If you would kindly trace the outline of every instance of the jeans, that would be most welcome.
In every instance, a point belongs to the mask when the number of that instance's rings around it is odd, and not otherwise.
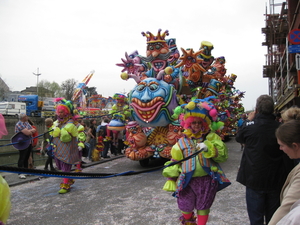
[[[276,191],[262,191],[254,190],[250,188],[246,187],[246,200],[248,215],[250,220],[250,224],[253,225],[261,225],[268,224],[272,216],[277,209],[280,205],[280,190]],[[265,218],[265,222],[264,224],[264,220]]]
[[[90,147],[88,153],[88,159],[91,160],[91,156],[96,144],[96,139],[95,138],[91,138],[89,144],[90,142]]]
[[[47,161],[46,161],[44,169],[48,169],[48,165],[50,165],[50,169],[53,170],[54,170],[53,162],[53,158],[50,156],[48,156]]]
[[[112,143],[112,141],[104,141],[104,148],[101,156],[105,158],[105,156],[106,158],[109,150],[110,148],[111,154],[116,154],[115,151],[115,147]]]
[[[18,163],[18,167],[23,168],[28,168],[28,160],[30,156],[32,150],[32,146],[30,143],[29,147],[23,150],[19,150],[19,156]]]

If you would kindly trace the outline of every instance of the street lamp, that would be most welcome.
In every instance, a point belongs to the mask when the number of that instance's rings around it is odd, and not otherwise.
[[[39,68],[37,68],[37,73],[35,73],[33,72],[34,75],[37,76],[37,81],[36,90],[38,96],[38,85],[39,75],[40,77],[41,73],[39,73]]]

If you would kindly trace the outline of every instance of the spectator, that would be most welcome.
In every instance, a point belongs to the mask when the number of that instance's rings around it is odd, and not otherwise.
[[[51,118],[46,118],[45,121],[45,131],[43,136],[44,138],[43,144],[43,148],[44,148],[46,152],[48,157],[44,167],[44,170],[48,170],[48,166],[50,166],[50,170],[52,171],[56,171],[53,165],[53,151],[51,151],[52,147],[53,147],[52,138],[52,133],[53,119]]]
[[[292,206],[288,214],[283,217],[276,225],[299,225],[300,217],[300,200],[297,200]]]
[[[242,127],[247,118],[247,116],[244,112],[244,115],[243,113],[237,123],[237,126],[238,130]],[[241,151],[243,151],[244,147],[244,143],[240,143],[241,147]]]
[[[277,209],[268,225],[275,225],[285,216],[290,212],[294,217],[297,213],[291,212],[293,204],[300,199],[300,187],[299,189],[300,181],[300,164],[298,164],[289,174],[282,188],[280,196],[280,207]],[[300,156],[300,120],[290,120],[292,121],[285,122],[277,129],[276,134],[277,140],[281,150],[286,154],[287,154],[289,158],[293,159],[297,159],[299,162]],[[300,221],[298,219],[297,223],[298,225]],[[292,224],[290,223],[281,223],[284,224]],[[299,206],[298,208],[298,214],[299,216]]]
[[[125,147],[124,140],[125,142],[125,131],[127,130],[123,130],[118,132],[118,136],[117,151],[116,150],[117,154],[121,155],[123,154],[122,150],[123,151]]]
[[[32,134],[32,139],[33,137],[32,144],[32,149],[29,159],[28,163],[28,167],[29,169],[33,169],[35,168],[34,165],[33,149],[36,148],[36,147],[38,143],[38,132],[36,127],[33,122],[33,120],[32,122],[29,118],[28,120],[29,124],[36,130],[36,132]]]
[[[19,135],[25,135],[25,137],[32,138],[32,135],[37,131],[29,124],[28,120],[28,116],[24,113],[20,113],[19,117],[19,121],[16,123],[15,128],[15,133],[16,133],[15,137],[17,137]],[[32,149],[32,140],[28,141],[28,145],[24,142],[21,144],[16,145],[18,150],[18,146],[26,144],[25,149],[22,148],[21,150],[19,147],[19,154],[18,167],[21,168],[28,168],[28,162]],[[19,174],[19,178],[22,179],[26,179],[26,175],[22,174]],[[18,134],[20,132],[23,134]]]
[[[96,119],[91,119],[90,122],[90,126],[88,132],[89,138],[90,136],[90,140],[89,142],[90,146],[88,154],[88,159],[86,159],[90,161],[92,160],[91,156],[94,149],[96,145],[96,123],[97,123]]]
[[[98,130],[103,129],[103,135],[104,141],[103,139],[104,145],[104,149],[102,153],[102,157],[105,158],[109,158],[111,157],[107,155],[110,148],[112,154],[113,150],[114,152],[114,147],[112,143],[112,135],[113,133],[107,128],[109,121],[108,117],[107,119],[106,117],[101,124],[102,125],[98,126]]]
[[[282,186],[288,174],[292,169],[294,164],[279,148],[275,134],[275,130],[279,127],[280,123],[275,120],[274,111],[274,103],[272,97],[267,95],[262,95],[257,98],[255,112],[249,114],[248,118],[250,121],[245,124],[237,133],[236,137],[236,141],[240,143],[244,143],[245,147],[243,152],[237,177],[238,182],[246,186],[246,201],[248,214],[251,225],[259,225],[268,224],[273,214],[280,205],[279,197]]]
[[[285,122],[289,121],[290,120],[300,120],[300,108],[296,106],[292,106],[294,107],[291,107],[282,113],[281,118],[282,116],[282,121]]]
[[[281,114],[282,113],[279,112],[275,113],[275,120],[279,122],[280,123],[284,122],[283,121],[281,115]]]

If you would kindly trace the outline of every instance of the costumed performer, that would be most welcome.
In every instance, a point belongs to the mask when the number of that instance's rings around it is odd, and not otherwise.
[[[9,217],[11,207],[11,203],[10,198],[11,197],[10,190],[9,186],[4,178],[0,175],[0,225],[2,225],[6,224],[7,220]],[[5,123],[5,120],[2,114],[0,114],[0,139],[1,139],[3,135],[7,135],[8,134]]]
[[[197,225],[204,225],[207,223],[210,210],[214,200],[216,192],[230,185],[230,181],[226,177],[218,163],[225,162],[228,157],[228,150],[225,144],[219,136],[214,131],[219,129],[223,126],[223,122],[211,122],[216,119],[217,112],[210,102],[203,100],[197,99],[176,108],[173,116],[179,115],[179,119],[184,129],[183,135],[171,149],[171,161],[167,162],[166,165],[179,161],[191,155],[201,149],[204,150],[194,157],[180,163],[167,167],[163,171],[163,176],[168,177],[168,180],[163,188],[165,191],[174,191],[173,196],[177,198],[178,207],[181,211],[182,215],[179,219],[182,224]],[[197,209],[197,218],[194,214],[194,209]]]
[[[4,178],[0,175],[0,225],[2,225],[6,224],[8,218],[9,218],[11,206],[11,202],[10,199],[11,195],[9,186]]]
[[[68,101],[62,98],[59,98],[55,101],[59,102],[56,107],[56,111],[57,119],[54,123],[53,140],[54,154],[54,158],[58,169],[64,172],[70,172],[73,164],[77,164],[80,160],[79,158],[78,139],[77,141],[78,132],[77,128],[74,123],[73,117],[73,113],[74,107],[71,101]],[[67,193],[70,189],[75,180],[67,178],[63,178],[63,182],[60,184],[60,188],[59,193],[62,194]]]

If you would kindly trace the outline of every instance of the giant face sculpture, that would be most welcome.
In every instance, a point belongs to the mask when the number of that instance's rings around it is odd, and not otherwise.
[[[142,81],[135,86],[130,95],[129,99],[131,107],[134,109],[133,116],[136,121],[141,125],[146,127],[150,127],[165,126],[173,121],[171,117],[174,108],[178,105],[176,95],[176,91],[173,89],[175,88],[164,81],[153,78],[147,78]]]
[[[156,36],[151,33],[152,32],[147,31],[146,33],[142,31],[142,35],[146,37],[147,39],[147,46],[146,57],[141,57],[142,61],[151,63],[151,68],[157,73],[167,67],[168,59],[171,54],[168,44],[166,43],[165,36],[169,35],[169,34],[168,30],[167,30],[161,34],[161,29],[159,29],[157,34]]]

